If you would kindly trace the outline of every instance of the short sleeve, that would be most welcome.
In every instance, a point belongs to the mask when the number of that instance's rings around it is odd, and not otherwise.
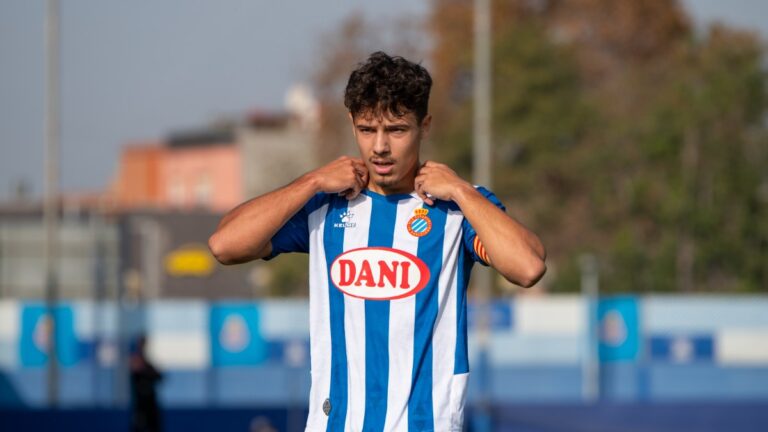
[[[463,241],[463,245],[466,250],[473,261],[478,262],[483,265],[488,265],[488,259],[483,246],[480,242],[475,230],[465,217],[462,223]],[[506,211],[506,207],[501,202],[494,193],[481,186],[476,186],[476,190],[481,193],[484,197],[490,201],[503,211]]]
[[[285,253],[298,252],[305,253],[309,253],[309,229],[308,224],[309,214],[319,207],[326,195],[324,194],[317,194],[283,225],[271,239],[272,251],[264,260],[269,260],[280,254]]]

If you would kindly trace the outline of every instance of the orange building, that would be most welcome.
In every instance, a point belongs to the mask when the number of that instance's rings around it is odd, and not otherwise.
[[[110,200],[116,210],[147,209],[180,210],[205,209],[216,212],[227,211],[244,200],[240,146],[236,144],[232,132],[206,131],[197,133],[172,136],[167,142],[155,142],[128,145],[122,152],[116,177],[111,187]]]
[[[314,146],[317,128],[317,106],[306,88],[300,86],[290,91],[286,100],[287,111],[267,111],[255,110],[241,117],[204,129],[172,134],[167,140],[142,142],[128,145],[122,150],[116,174],[105,199],[106,205],[116,211],[149,210],[203,210],[219,213],[225,212],[250,197],[259,195],[284,185],[315,166],[316,159]]]

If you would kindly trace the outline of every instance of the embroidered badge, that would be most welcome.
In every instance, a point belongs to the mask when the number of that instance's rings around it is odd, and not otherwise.
[[[415,210],[415,215],[408,221],[407,226],[408,232],[412,235],[418,237],[422,237],[426,235],[430,232],[432,225],[432,221],[427,215],[429,210],[424,208],[420,208]]]

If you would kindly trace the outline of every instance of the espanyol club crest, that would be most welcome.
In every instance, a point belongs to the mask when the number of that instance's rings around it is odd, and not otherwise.
[[[50,353],[50,348],[52,324],[51,319],[49,314],[43,314],[38,320],[34,327],[33,336],[32,340],[34,345],[40,352],[48,354]]]
[[[432,224],[431,219],[427,215],[429,210],[425,208],[419,208],[414,211],[415,215],[408,221],[407,226],[408,232],[412,235],[416,237],[422,237],[426,235],[430,232]]]
[[[232,353],[237,353],[243,351],[250,343],[250,333],[244,319],[241,315],[232,312],[225,320],[219,335],[219,341],[221,346],[226,350]]]
[[[414,295],[426,286],[430,278],[430,271],[426,264],[416,256],[397,249],[381,247],[367,247],[347,251],[336,258],[330,266],[330,276],[334,285],[344,293],[353,297],[372,300],[393,300]]]

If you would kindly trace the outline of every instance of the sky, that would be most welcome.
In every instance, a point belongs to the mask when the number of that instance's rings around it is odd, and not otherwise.
[[[121,146],[129,142],[161,139],[176,130],[201,127],[223,116],[237,116],[255,108],[282,109],[286,91],[295,84],[306,80],[320,58],[322,35],[330,33],[349,13],[358,12],[373,20],[385,23],[387,18],[407,14],[424,17],[428,12],[429,0],[288,0],[284,1],[250,0],[61,0],[61,132],[60,189],[65,192],[95,191],[106,188],[116,168]],[[45,57],[44,42],[45,0],[0,0],[0,202],[9,199],[17,183],[24,181],[34,197],[42,195],[45,97]],[[683,0],[699,26],[715,20],[755,29],[768,36],[768,22],[764,0]]]

